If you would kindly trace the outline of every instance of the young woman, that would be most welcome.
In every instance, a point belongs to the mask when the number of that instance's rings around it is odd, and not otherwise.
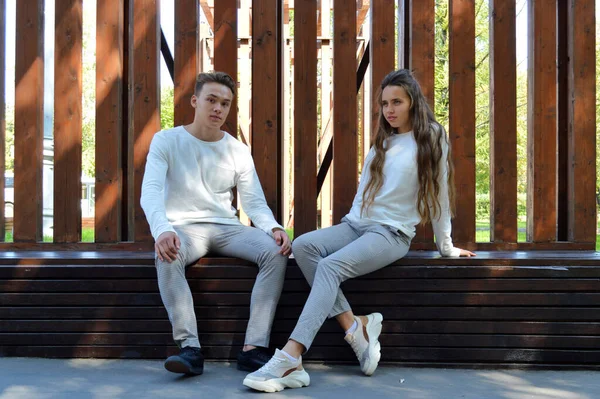
[[[244,379],[244,385],[260,391],[271,392],[310,385],[309,374],[303,369],[301,355],[307,351],[326,318],[335,317],[346,333],[345,338],[356,354],[364,374],[373,375],[380,358],[380,345],[378,340],[382,327],[382,314],[376,313],[365,316],[355,316],[339,287],[343,281],[369,273],[384,267],[406,255],[417,224],[432,223],[438,249],[442,256],[474,256],[474,253],[453,246],[451,238],[451,220],[454,196],[453,173],[449,142],[444,128],[436,121],[418,83],[408,70],[398,70],[387,75],[381,84],[379,125],[370,150],[365,159],[361,181],[351,209],[338,225],[304,234],[293,242],[292,249],[298,264],[312,289],[298,322],[283,350],[278,350],[267,364]]]

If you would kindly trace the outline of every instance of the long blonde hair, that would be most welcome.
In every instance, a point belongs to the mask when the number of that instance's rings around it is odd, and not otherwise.
[[[361,214],[367,214],[378,192],[383,185],[383,169],[386,153],[385,140],[393,135],[395,131],[384,117],[382,109],[382,92],[388,86],[398,86],[404,89],[411,100],[410,113],[413,133],[417,146],[417,171],[419,187],[416,206],[421,219],[421,224],[426,224],[440,215],[441,209],[439,198],[440,187],[439,180],[444,147],[447,147],[447,164],[448,192],[451,214],[454,215],[454,201],[455,197],[454,178],[454,168],[451,159],[451,148],[445,129],[436,121],[434,115],[423,94],[419,84],[408,69],[401,69],[390,73],[384,78],[381,84],[378,99],[380,107],[378,126],[372,139],[375,154],[369,166],[370,178],[362,195],[362,201]]]

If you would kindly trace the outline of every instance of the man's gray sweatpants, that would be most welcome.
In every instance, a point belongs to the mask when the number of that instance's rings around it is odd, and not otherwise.
[[[176,226],[175,229],[182,243],[176,260],[170,263],[156,258],[158,281],[161,297],[167,311],[173,330],[173,338],[179,347],[200,347],[197,329],[197,323],[192,295],[185,276],[185,268],[204,256],[209,252],[229,257],[236,257],[257,263],[259,270],[252,292],[250,306],[250,315],[246,333],[245,344],[268,348],[272,323],[283,286],[288,256],[279,255],[280,248],[272,237],[257,228],[240,225],[231,225],[207,223],[198,223],[187,225]]]
[[[350,306],[340,288],[340,284],[345,280],[364,275],[384,267],[406,255],[410,245],[410,239],[402,233],[390,227],[379,224],[363,224],[351,223],[345,217],[341,224],[304,234],[293,241],[293,254],[307,281],[312,286],[309,296],[290,339],[300,343],[308,350],[325,320],[351,310]]]

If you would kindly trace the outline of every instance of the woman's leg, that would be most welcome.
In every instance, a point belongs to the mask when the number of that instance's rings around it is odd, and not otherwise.
[[[358,233],[347,223],[343,222],[338,225],[310,232],[302,235],[294,240],[292,246],[292,251],[298,265],[310,286],[312,287],[316,272],[320,261],[344,247],[360,237]],[[340,288],[338,290],[337,296],[332,309],[328,317],[335,317],[345,331],[352,325],[354,321],[350,306]]]
[[[303,346],[308,351],[316,334],[331,311],[338,295],[339,286],[345,280],[367,274],[386,266],[396,260],[403,257],[408,252],[409,244],[383,226],[377,226],[370,229],[361,237],[320,261],[319,262],[311,291],[298,322],[290,338]]]

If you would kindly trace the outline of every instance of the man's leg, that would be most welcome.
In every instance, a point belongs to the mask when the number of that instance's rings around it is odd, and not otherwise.
[[[193,225],[179,226],[175,228],[181,242],[181,247],[176,258],[173,262],[162,261],[157,258],[155,259],[160,292],[163,303],[167,311],[172,327],[174,340],[180,348],[189,347],[200,348],[200,344],[198,339],[197,326],[192,295],[185,276],[185,267],[207,253],[208,243],[205,226],[198,224]]]
[[[251,295],[250,314],[245,340],[245,344],[260,347],[268,347],[273,319],[280,296],[284,281],[287,262],[287,256],[279,255],[280,248],[272,237],[257,228],[237,225],[217,225],[218,233],[214,236],[212,250],[226,256],[236,257],[256,263],[259,270]]]

